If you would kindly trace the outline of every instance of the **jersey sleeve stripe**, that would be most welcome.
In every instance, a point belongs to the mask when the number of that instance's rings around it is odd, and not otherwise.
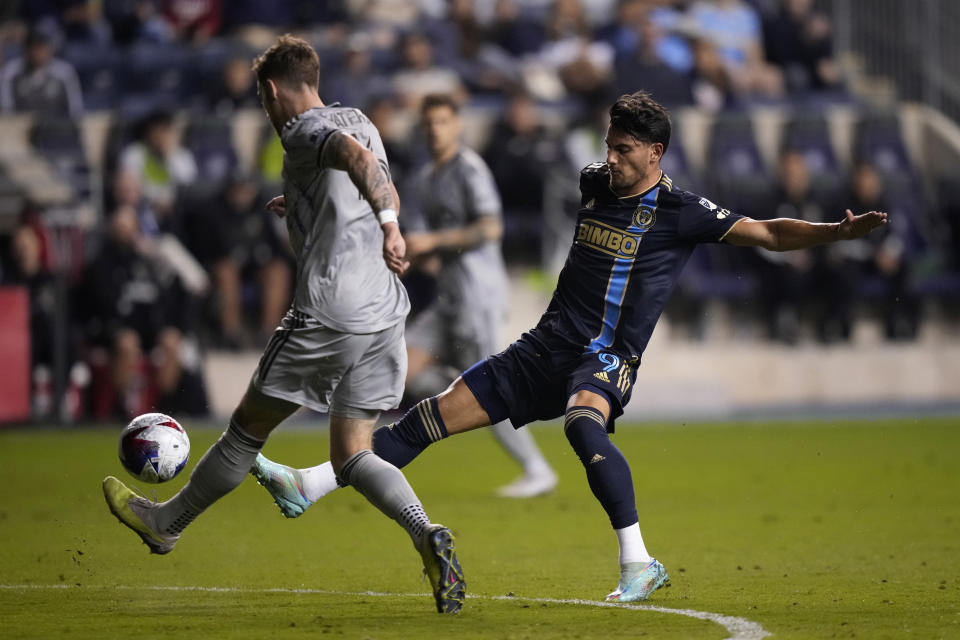
[[[718,242],[723,242],[726,237],[735,226],[747,218],[739,218],[733,222],[724,233],[718,240]]]

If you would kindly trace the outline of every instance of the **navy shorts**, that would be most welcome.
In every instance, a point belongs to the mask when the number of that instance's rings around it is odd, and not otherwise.
[[[490,418],[492,425],[508,418],[516,429],[535,420],[549,420],[564,415],[569,397],[579,390],[588,390],[606,396],[610,404],[608,431],[613,432],[615,418],[623,414],[623,407],[628,403],[636,375],[637,363],[626,362],[622,357],[609,351],[585,353],[582,347],[563,340],[546,336],[536,330],[524,334],[504,351],[477,363],[463,374],[462,378]]]

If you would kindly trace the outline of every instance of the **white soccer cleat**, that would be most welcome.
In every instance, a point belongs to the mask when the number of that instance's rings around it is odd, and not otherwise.
[[[496,494],[501,497],[520,499],[534,497],[546,494],[550,492],[556,487],[558,480],[556,474],[549,468],[543,471],[531,474],[525,474],[509,484],[497,489]]]

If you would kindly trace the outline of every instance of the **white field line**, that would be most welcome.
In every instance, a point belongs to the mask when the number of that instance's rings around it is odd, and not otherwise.
[[[715,623],[723,627],[731,634],[726,640],[760,640],[771,635],[759,623],[743,618],[689,609],[680,609],[641,604],[626,604],[578,599],[561,599],[518,596],[468,594],[468,599],[474,599],[504,601],[517,601],[651,611],[680,615]],[[278,593],[332,595],[355,597],[430,597],[429,593],[400,593],[365,591],[355,592],[304,588],[260,588],[181,586],[129,586],[119,585],[113,588],[127,590],[200,592],[227,593]],[[71,585],[58,584],[44,585],[31,584],[15,585],[0,584],[0,590],[84,589]]]

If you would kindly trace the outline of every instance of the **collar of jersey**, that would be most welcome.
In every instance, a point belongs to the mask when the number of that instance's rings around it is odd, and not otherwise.
[[[298,121],[301,116],[306,113],[313,110],[318,109],[323,109],[333,107],[338,107],[342,104],[339,102],[332,102],[334,103],[326,104],[321,107],[312,107],[294,116],[287,121],[283,126],[282,130],[286,130]]]
[[[659,186],[665,174],[661,168],[659,178],[651,187],[644,191],[639,193],[621,197],[614,194],[618,200],[623,201],[629,200],[642,197],[651,191]]]

